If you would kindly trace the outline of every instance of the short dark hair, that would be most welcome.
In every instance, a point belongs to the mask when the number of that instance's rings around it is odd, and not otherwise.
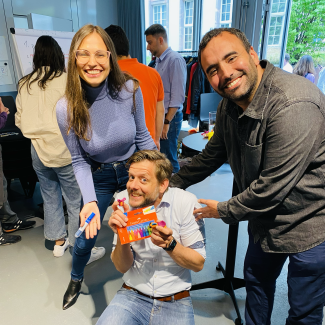
[[[125,32],[122,27],[115,25],[111,25],[105,29],[106,32],[109,36],[113,42],[115,47],[116,53],[119,56],[128,56],[129,54],[129,41],[127,37]]]
[[[147,36],[151,35],[154,36],[159,36],[163,37],[163,38],[167,43],[167,33],[165,28],[160,24],[154,24],[152,25],[146,29],[144,33],[146,37]]]
[[[128,160],[127,163],[127,167],[129,167],[134,163],[140,162],[146,160],[150,161],[154,163],[156,167],[156,177],[159,183],[161,184],[166,179],[170,180],[173,171],[173,167],[166,155],[156,150],[143,150],[135,152]]]
[[[200,65],[201,63],[201,53],[212,39],[212,38],[216,37],[222,33],[227,32],[234,35],[239,39],[241,40],[246,51],[249,53],[251,46],[251,45],[246,36],[243,32],[238,29],[234,28],[215,28],[206,33],[202,39],[199,46],[198,57]]]
[[[290,59],[290,55],[287,53],[285,53],[285,59],[288,63]]]

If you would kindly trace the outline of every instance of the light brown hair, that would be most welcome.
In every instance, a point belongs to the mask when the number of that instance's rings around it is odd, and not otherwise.
[[[313,60],[311,56],[309,55],[306,55],[302,56],[295,66],[293,70],[293,73],[304,77],[309,73],[315,74],[315,72]]]
[[[133,96],[133,105],[135,111],[135,92],[139,86],[138,80],[129,75],[121,71],[117,62],[117,57],[114,45],[112,41],[105,31],[101,27],[89,24],[79,29],[72,39],[69,54],[68,64],[67,83],[65,92],[65,96],[67,100],[68,120],[68,126],[67,135],[72,127],[75,134],[80,138],[89,141],[91,137],[91,126],[89,112],[89,105],[85,98],[76,64],[76,58],[75,54],[80,45],[85,37],[95,32],[99,34],[103,40],[107,48],[111,53],[109,60],[110,60],[110,72],[107,78],[108,82],[108,94],[113,99],[119,100],[119,94],[123,86],[128,90],[124,83],[130,79],[134,81]]]
[[[173,171],[173,167],[166,155],[156,150],[142,150],[137,152],[136,152],[128,159],[127,163],[127,167],[130,167],[131,164],[147,160],[155,163],[156,169],[156,177],[159,183],[161,184],[166,179],[170,180]]]

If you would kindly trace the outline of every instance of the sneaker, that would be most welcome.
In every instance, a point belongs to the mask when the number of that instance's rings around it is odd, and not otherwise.
[[[104,256],[106,251],[104,247],[93,247],[92,249],[90,258],[86,265],[87,265],[103,257]]]
[[[66,238],[64,244],[62,245],[55,245],[54,247],[53,254],[55,257],[59,257],[63,256],[65,252],[68,248],[70,244],[68,238]]]
[[[31,221],[23,220],[18,219],[18,221],[13,223],[2,223],[3,232],[8,233],[10,233],[19,230],[23,230],[31,228],[35,225],[36,222],[35,221]]]
[[[21,241],[21,236],[13,235],[2,234],[0,237],[0,246],[3,246],[13,244],[18,242]]]

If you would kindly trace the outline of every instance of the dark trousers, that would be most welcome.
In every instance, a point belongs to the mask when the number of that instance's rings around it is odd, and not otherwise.
[[[288,287],[288,298],[290,307],[286,325],[321,325],[323,317],[323,309],[325,301],[325,242],[304,252],[291,254],[271,253],[267,253],[263,252],[259,241],[255,244],[252,234],[249,229],[249,244],[246,255],[244,266],[244,277],[246,281],[246,290],[247,292],[245,313],[246,325],[269,325],[273,306],[276,281],[287,258],[289,258],[288,275],[287,279]]]

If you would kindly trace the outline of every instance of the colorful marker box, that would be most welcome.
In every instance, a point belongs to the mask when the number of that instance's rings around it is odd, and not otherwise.
[[[152,224],[157,224],[157,217],[155,209],[153,205],[151,206],[130,211],[126,213],[128,220],[126,227],[120,228],[118,230],[118,234],[122,245],[128,243],[133,242],[147,238],[151,236],[152,230]]]

